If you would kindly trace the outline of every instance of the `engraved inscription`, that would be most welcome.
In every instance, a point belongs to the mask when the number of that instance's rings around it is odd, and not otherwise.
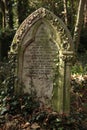
[[[39,44],[37,43],[33,43],[29,46],[27,47],[25,52],[24,55],[24,68],[23,70],[27,72],[26,75],[31,76],[31,75],[35,77],[35,76],[40,75],[52,75],[52,73],[54,65],[53,60],[54,62],[55,54],[55,50],[52,45],[53,43],[50,42],[50,46],[49,46],[45,49],[42,44],[37,45]]]
[[[22,77],[22,81],[23,81],[25,86],[29,86],[25,89],[26,91],[26,92],[31,90],[32,89],[36,90],[37,96],[44,99],[44,100],[48,98],[49,99],[51,99],[52,95],[53,85],[52,77],[53,79],[55,65],[54,61],[56,54],[57,51],[58,53],[58,47],[57,49],[56,43],[53,42],[53,38],[52,40],[50,40],[52,37],[52,31],[51,33],[50,28],[48,28],[43,24],[41,24],[36,33],[35,37],[35,41],[28,45],[25,49],[23,56],[23,64]]]

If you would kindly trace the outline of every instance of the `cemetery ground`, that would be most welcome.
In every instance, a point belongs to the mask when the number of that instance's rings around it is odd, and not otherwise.
[[[34,93],[30,94],[32,95],[27,94],[15,95],[14,93],[14,89],[12,85],[13,84],[12,82],[13,78],[7,80],[10,80],[5,82],[4,82],[1,88],[0,93],[0,130],[87,130],[87,76],[85,72],[83,75],[80,68],[79,72],[81,73],[77,74],[73,74],[71,77],[71,102],[70,115],[65,114],[67,113],[62,113],[60,114],[52,110],[52,108],[45,105],[41,102],[37,100]],[[74,67],[72,71],[74,72],[77,71],[75,67]],[[5,88],[8,87],[8,88],[6,91]],[[4,88],[3,86],[4,84]]]

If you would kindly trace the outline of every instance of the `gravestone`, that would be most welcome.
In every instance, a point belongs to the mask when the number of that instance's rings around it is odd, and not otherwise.
[[[33,93],[35,92],[37,97],[43,102],[46,104],[48,104],[52,105],[53,109],[59,112],[60,113],[64,112],[69,113],[70,101],[70,74],[71,66],[74,55],[74,49],[72,39],[70,34],[67,28],[60,18],[56,16],[51,12],[46,9],[42,8],[40,8],[27,17],[24,21],[20,26],[16,33],[11,46],[10,54],[15,60],[15,73],[18,77],[19,78],[19,82],[24,85],[22,88],[24,92]],[[19,85],[15,88],[16,92],[18,89],[20,92]]]

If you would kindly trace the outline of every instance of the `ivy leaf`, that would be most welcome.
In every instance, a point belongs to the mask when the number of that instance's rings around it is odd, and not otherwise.
[[[8,109],[6,107],[3,107],[2,111],[1,109],[1,115],[6,115],[4,114],[8,113]]]

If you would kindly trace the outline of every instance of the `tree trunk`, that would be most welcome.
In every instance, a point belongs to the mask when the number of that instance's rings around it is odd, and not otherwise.
[[[5,8],[5,2],[2,0],[0,2],[1,11],[2,15],[2,24],[1,24],[3,29],[4,29],[6,25],[6,21]]]
[[[9,2],[8,0],[7,6],[8,12],[8,16],[9,18],[8,23],[10,28],[13,28],[13,13],[12,4],[13,4],[12,0],[10,0]]]
[[[1,60],[1,40],[0,42],[0,62]]]
[[[74,27],[74,22],[75,22],[74,18],[75,20],[74,16],[75,12],[74,7],[74,1],[70,0],[70,9],[68,11],[68,18],[69,16],[68,21],[69,21],[68,24],[70,30],[73,36],[73,32],[74,30],[73,31]],[[70,14],[71,14],[71,15],[70,16]]]
[[[66,26],[68,22],[67,13],[67,0],[63,0],[64,10],[65,22]]]
[[[84,26],[86,29],[87,25],[87,1],[86,1],[84,9]]]
[[[75,48],[76,53],[77,52],[79,43],[81,30],[82,29],[83,17],[84,19],[83,15],[84,11],[84,7],[86,0],[79,0],[79,4],[78,8],[77,19],[76,21],[74,33],[73,40]]]

